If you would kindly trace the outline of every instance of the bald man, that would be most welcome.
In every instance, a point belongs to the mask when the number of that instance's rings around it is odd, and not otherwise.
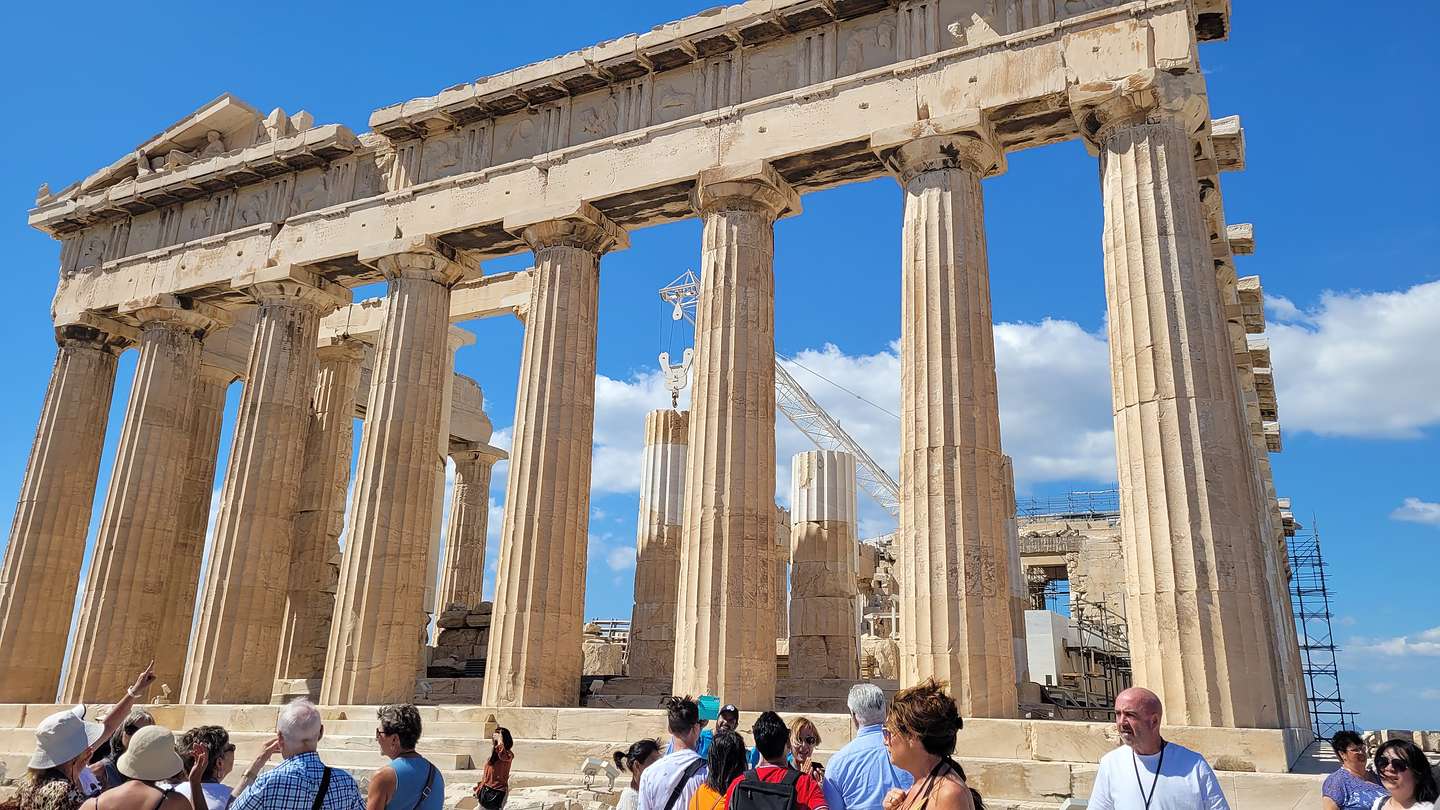
[[[1163,708],[1158,697],[1149,690],[1136,687],[1122,691],[1115,700],[1116,727],[1124,744],[1102,757],[1088,806],[1089,810],[1230,810],[1212,769],[1201,755],[1175,743],[1165,741],[1160,731]]]

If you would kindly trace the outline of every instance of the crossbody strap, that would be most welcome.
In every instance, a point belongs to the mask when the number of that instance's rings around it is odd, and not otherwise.
[[[685,787],[692,777],[702,768],[706,765],[706,760],[697,758],[696,760],[690,763],[681,775],[674,787],[665,806],[664,810],[672,810],[683,792]]]
[[[327,766],[324,769],[320,785],[312,806],[312,810],[321,810],[325,798],[327,793],[331,777],[331,768]]]
[[[418,810],[431,793],[436,773],[436,769],[433,763],[427,761],[428,769],[426,782],[412,809],[413,810]]]

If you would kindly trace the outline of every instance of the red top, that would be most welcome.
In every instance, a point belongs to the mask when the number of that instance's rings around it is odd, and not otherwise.
[[[499,756],[499,761],[492,765],[488,760],[483,770],[480,785],[503,791],[508,791],[508,782],[514,755],[512,751],[503,751]]]
[[[796,806],[802,810],[828,810],[822,787],[812,776],[802,773],[795,784]],[[762,762],[755,770],[759,779],[766,782],[777,783],[782,781],[786,772],[791,769]],[[733,806],[733,795],[736,787],[745,777],[744,773],[731,782],[726,794],[726,807]]]

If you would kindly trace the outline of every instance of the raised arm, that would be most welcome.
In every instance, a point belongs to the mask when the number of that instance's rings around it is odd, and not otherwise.
[[[115,732],[119,730],[136,702],[155,679],[153,659],[136,679],[133,686],[126,692],[125,696],[115,703],[103,721],[104,732],[86,752],[91,752],[108,742]]]
[[[245,771],[239,784],[233,793],[237,798],[246,792],[259,776],[267,762],[281,750],[281,741],[278,735],[267,742],[250,767]]]

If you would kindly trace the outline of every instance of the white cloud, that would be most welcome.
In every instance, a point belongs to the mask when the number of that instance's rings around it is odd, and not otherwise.
[[[611,548],[606,555],[606,563],[612,571],[620,571],[635,568],[637,551],[634,546]]]
[[[1413,635],[1402,636],[1380,639],[1369,639],[1361,637],[1352,638],[1346,646],[1349,651],[1375,654],[1392,657],[1425,656],[1440,656],[1440,625]]]
[[[1269,320],[1279,323],[1304,321],[1305,317],[1303,312],[1292,302],[1284,296],[1274,295],[1267,292],[1264,296],[1264,304]]]
[[[1440,527],[1440,503],[1429,502],[1413,497],[1406,497],[1402,504],[1391,512],[1390,517],[1398,521],[1411,522]]]
[[[1381,695],[1391,692],[1394,688],[1394,684],[1389,682],[1375,682],[1366,684],[1364,688],[1373,694]]]
[[[994,328],[1004,448],[1015,459],[1018,488],[1041,481],[1080,479],[1106,483],[1114,480],[1114,450],[1107,348],[1103,336],[1087,332],[1072,321],[1045,320],[1039,323],[1000,323]],[[794,354],[791,374],[892,477],[898,477],[899,423],[899,359],[897,342],[875,354],[848,355],[832,344]],[[669,393],[658,370],[645,370],[624,381],[597,375],[595,439],[591,489],[596,492],[631,493],[639,491],[644,412],[669,405]],[[788,504],[791,456],[814,446],[783,417],[777,417],[776,500]],[[862,537],[893,530],[894,520],[862,495],[860,519]],[[681,408],[688,407],[688,391],[682,395]]]
[[[1424,428],[1440,423],[1440,369],[1433,353],[1440,340],[1440,281],[1419,284],[1400,292],[1325,292],[1318,306],[1295,323],[1271,323],[1268,332],[1275,370],[1281,423],[1285,428],[1328,436],[1405,439],[1422,437]]]
[[[1420,698],[1427,700],[1440,701],[1440,689],[1428,688],[1420,691]]]

